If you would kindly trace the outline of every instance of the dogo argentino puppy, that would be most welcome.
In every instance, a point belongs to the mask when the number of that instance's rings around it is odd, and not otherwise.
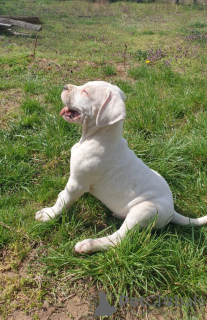
[[[113,213],[118,218],[125,219],[119,230],[109,236],[95,239],[87,239],[77,243],[74,248],[77,253],[90,253],[114,246],[125,236],[126,232],[137,224],[142,228],[147,227],[156,216],[155,228],[162,228],[170,222],[182,225],[194,224],[199,226],[207,223],[207,216],[194,219],[182,216],[174,210],[172,193],[165,179],[142,162],[128,146],[126,140],[122,137],[123,123],[126,114],[124,102],[126,98],[124,93],[116,86],[102,81],[89,82],[82,86],[66,85],[61,95],[62,100],[65,106],[59,114],[70,123],[76,123],[82,125],[82,138],[71,149],[70,176],[65,188],[60,194],[54,206],[49,208],[44,208],[36,213],[36,219],[40,221],[47,221],[61,214],[64,208],[68,209],[78,198],[87,191],[102,201]]]

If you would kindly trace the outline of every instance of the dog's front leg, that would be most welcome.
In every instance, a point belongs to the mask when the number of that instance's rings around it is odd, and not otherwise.
[[[36,220],[45,222],[56,217],[57,216],[61,214],[64,209],[68,209],[83,193],[87,191],[87,188],[82,185],[81,182],[76,181],[74,178],[70,177],[66,186],[64,190],[62,191],[61,191],[55,204],[53,207],[44,208],[37,212],[36,213],[36,217],[35,215]]]

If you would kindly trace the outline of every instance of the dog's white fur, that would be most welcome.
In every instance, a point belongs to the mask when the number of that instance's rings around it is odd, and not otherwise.
[[[125,235],[128,230],[139,224],[140,228],[147,227],[149,223],[157,216],[155,224],[155,228],[162,228],[171,221],[180,225],[186,225],[190,224],[201,225],[207,223],[207,216],[195,219],[191,219],[183,216],[174,211],[173,199],[172,194],[168,185],[164,178],[144,164],[128,147],[126,140],[122,138],[123,121],[125,117],[125,107],[124,102],[126,98],[124,94],[118,87],[102,81],[93,81],[81,86],[68,85],[64,87],[61,97],[66,106],[61,112],[62,117],[69,122],[82,124],[83,128],[83,133],[80,141],[74,145],[71,151],[70,172],[70,177],[65,188],[60,194],[54,206],[50,208],[45,208],[36,213],[36,219],[40,221],[46,221],[61,214],[64,208],[69,208],[74,202],[78,198],[86,192],[89,192],[103,202],[113,213],[118,218],[125,219],[120,229],[110,236],[96,239],[87,239],[77,243],[75,247],[75,251],[81,253],[90,253],[116,245]],[[78,112],[71,115],[72,110]]]

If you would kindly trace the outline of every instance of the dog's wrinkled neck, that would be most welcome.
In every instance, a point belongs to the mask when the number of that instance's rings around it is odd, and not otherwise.
[[[120,121],[114,124],[106,126],[107,127],[100,127],[96,126],[90,127],[87,125],[87,121],[84,120],[82,130],[82,136],[80,142],[81,143],[82,143],[87,140],[90,140],[95,139],[95,140],[99,139],[104,141],[108,141],[106,142],[109,143],[111,142],[113,144],[120,140],[122,137],[123,125],[123,121]],[[104,140],[103,138],[104,136]]]
[[[82,131],[82,137],[87,135],[88,129],[88,116],[85,116],[83,120]]]

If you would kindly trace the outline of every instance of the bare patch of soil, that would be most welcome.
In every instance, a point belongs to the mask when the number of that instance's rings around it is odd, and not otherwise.
[[[98,294],[95,287],[88,288],[86,281],[80,281],[75,283],[71,281],[71,276],[66,274],[61,275],[61,278],[57,278],[44,274],[43,265],[38,261],[39,257],[38,251],[41,249],[41,254],[47,255],[47,251],[38,247],[38,249],[32,249],[24,260],[15,261],[15,254],[9,249],[5,249],[0,256],[0,314],[3,314],[1,319],[8,320],[27,320],[34,319],[49,320],[83,319],[90,315],[90,303],[87,299]]]

